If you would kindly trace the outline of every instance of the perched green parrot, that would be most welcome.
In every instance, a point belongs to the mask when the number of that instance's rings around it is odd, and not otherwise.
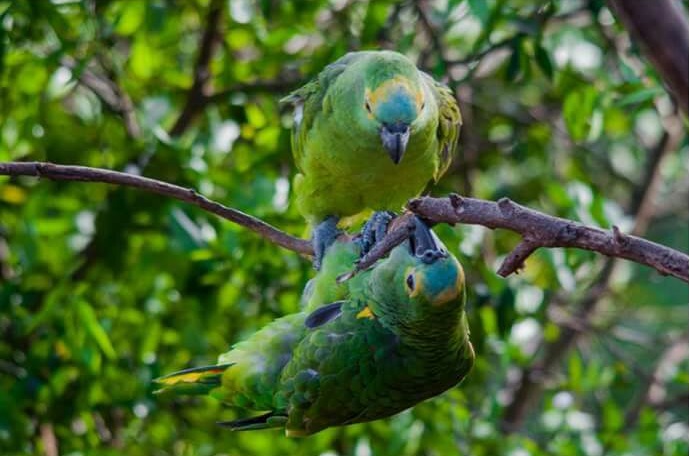
[[[397,211],[411,198],[419,195],[430,180],[437,180],[448,168],[457,142],[461,116],[457,103],[450,89],[420,70],[404,55],[390,51],[364,51],[347,54],[328,66],[313,80],[282,100],[294,106],[294,121],[292,133],[292,150],[299,171],[294,180],[294,189],[299,210],[315,228],[313,234],[315,256],[314,265],[318,268],[325,249],[338,235],[338,222],[367,210],[379,211],[372,219],[375,224],[364,228],[364,254],[371,246],[371,240],[385,231],[384,226],[370,232],[377,222],[387,223],[391,217],[386,211]]]
[[[419,221],[415,232],[406,243],[395,248],[388,257],[343,284],[335,285],[335,277],[351,268],[352,261],[359,256],[359,243],[337,241],[327,250],[322,269],[310,283],[305,294],[303,311],[276,320],[220,356],[217,365],[189,369],[157,379],[161,392],[189,394],[209,394],[229,405],[257,412],[252,417],[219,423],[233,430],[246,430],[282,427],[288,436],[307,436],[329,427],[369,421],[390,416],[453,387],[467,375],[474,361],[465,311],[464,273],[456,258],[448,253],[425,225]]]

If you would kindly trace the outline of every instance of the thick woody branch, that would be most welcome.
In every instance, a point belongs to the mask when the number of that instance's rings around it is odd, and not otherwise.
[[[41,177],[56,180],[99,182],[132,187],[166,196],[189,203],[209,212],[247,228],[272,242],[285,248],[303,254],[312,255],[312,248],[310,242],[292,236],[254,217],[211,200],[192,189],[145,177],[109,170],[79,166],[69,166],[38,162],[20,162],[18,163],[0,163],[0,175],[19,175]]]
[[[613,257],[623,258],[653,267],[662,274],[671,275],[689,283],[689,256],[683,253],[638,237],[622,234],[617,228],[608,231],[544,214],[517,204],[505,198],[494,202],[452,195],[446,198],[419,198],[408,202],[408,209],[433,224],[440,223],[458,223],[482,225],[492,229],[501,228],[513,231],[522,236],[522,242],[506,258],[498,272],[501,276],[507,276],[522,267],[525,259],[539,247],[571,247],[594,251]],[[150,178],[103,169],[78,166],[69,166],[40,162],[16,162],[12,163],[0,163],[0,175],[43,177],[56,180],[100,182],[137,188],[187,202],[247,228],[276,244],[301,254],[310,255],[314,252],[309,241],[294,237],[254,217],[211,200],[199,194],[194,190]],[[366,256],[358,264],[355,272],[369,267],[408,237],[410,232],[411,214],[405,214],[393,223],[389,232],[381,242]]]
[[[624,234],[615,227],[610,231],[551,216],[517,204],[506,198],[492,202],[452,195],[447,198],[421,198],[411,201],[408,205],[409,209],[422,217],[435,222],[475,224],[493,228],[503,228],[519,233],[522,237],[522,242],[505,259],[498,272],[502,276],[507,276],[522,267],[525,259],[539,247],[570,247],[593,251],[609,256],[626,259],[652,267],[664,275],[671,275],[689,283],[689,256],[683,253],[638,237]]]

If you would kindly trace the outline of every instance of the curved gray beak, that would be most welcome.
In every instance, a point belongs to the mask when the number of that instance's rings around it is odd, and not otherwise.
[[[380,131],[380,135],[383,147],[385,148],[394,164],[399,164],[405,152],[408,142],[410,134],[410,128],[408,124],[401,122],[397,122],[393,124],[383,124]]]
[[[447,253],[442,244],[424,221],[417,216],[414,216],[415,228],[409,239],[409,246],[412,254],[418,258],[423,262],[427,264],[432,264],[438,259],[447,257]]]

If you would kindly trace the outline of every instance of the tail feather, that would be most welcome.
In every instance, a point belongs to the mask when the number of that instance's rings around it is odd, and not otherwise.
[[[222,374],[235,363],[207,366],[188,369],[172,373],[154,380],[160,387],[154,394],[170,392],[181,394],[206,394],[215,388],[221,385]]]
[[[234,431],[256,430],[279,427],[284,427],[287,422],[287,416],[272,411],[265,414],[248,418],[218,422],[216,424]]]

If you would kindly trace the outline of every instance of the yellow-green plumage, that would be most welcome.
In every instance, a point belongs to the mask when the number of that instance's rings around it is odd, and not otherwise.
[[[295,107],[295,120],[292,135],[293,154],[299,171],[293,183],[300,212],[314,224],[329,216],[340,218],[356,215],[368,209],[397,211],[411,198],[420,194],[430,180],[437,180],[447,169],[456,145],[461,117],[456,101],[448,88],[417,69],[413,63],[401,54],[389,51],[351,52],[328,66],[312,81],[284,99]],[[382,127],[404,125],[409,127],[408,143],[399,162],[395,163],[381,141]]]
[[[284,427],[289,436],[308,435],[329,427],[373,420],[390,416],[438,394],[455,385],[469,372],[474,360],[465,313],[463,273],[457,259],[437,247],[432,250],[434,255],[430,261],[411,251],[411,245],[422,246],[425,239],[412,236],[413,240],[394,249],[390,256],[347,282],[336,286],[334,277],[349,270],[352,262],[358,255],[358,245],[352,242],[337,242],[328,249],[322,268],[305,291],[303,311],[278,319],[219,357],[218,365],[179,372],[159,379],[161,391],[210,394],[230,405],[265,414],[225,423],[231,429],[242,430]]]

